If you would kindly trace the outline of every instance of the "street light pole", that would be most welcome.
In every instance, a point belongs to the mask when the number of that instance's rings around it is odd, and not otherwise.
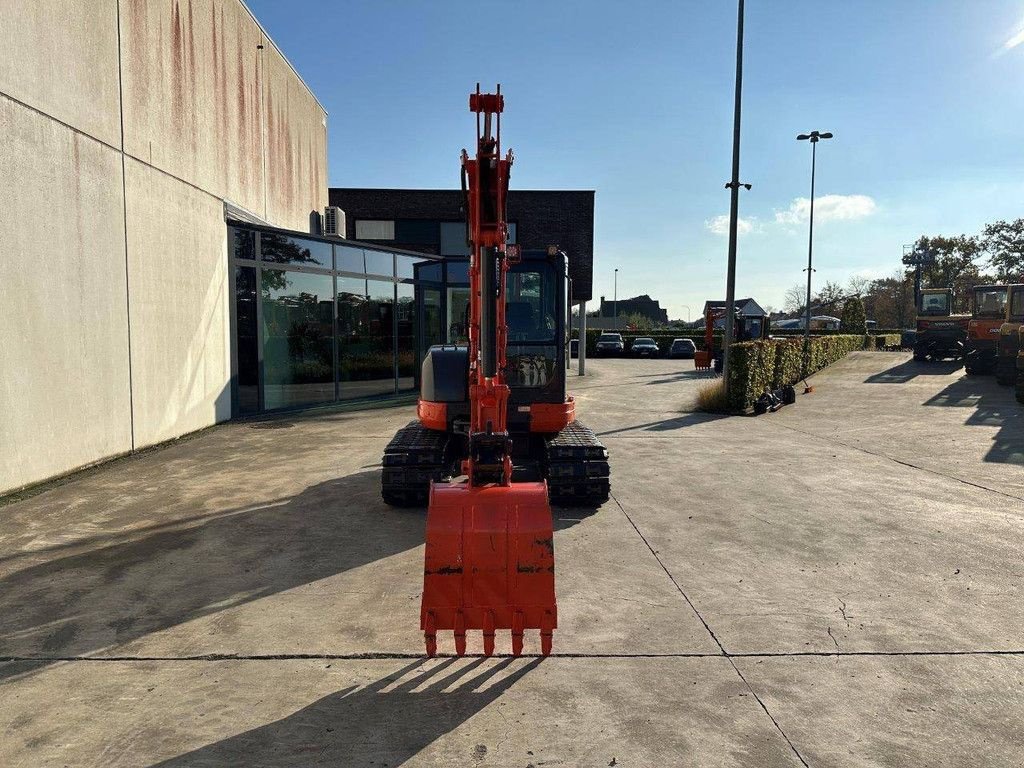
[[[737,27],[736,68],[734,101],[734,115],[731,182],[724,185],[731,190],[730,203],[730,219],[725,312],[722,358],[722,373],[725,391],[728,392],[729,372],[729,351],[734,337],[735,286],[739,191],[741,185],[749,190],[751,185],[741,183],[739,179],[741,124],[742,65],[743,53],[744,0],[738,0]]]
[[[812,279],[813,225],[815,190],[816,160],[816,145],[820,139],[832,139],[833,133],[813,131],[809,134],[801,134],[796,137],[799,141],[809,140],[812,147],[812,164],[810,198],[808,254],[806,302],[805,311],[804,350],[804,376],[808,375],[809,359],[809,346],[811,314],[811,297]]]
[[[613,304],[613,320],[616,331],[618,329],[617,322],[617,276],[619,269],[615,267],[614,274],[614,281]]]

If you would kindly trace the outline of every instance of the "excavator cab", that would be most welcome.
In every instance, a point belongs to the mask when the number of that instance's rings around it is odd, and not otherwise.
[[[998,341],[1001,325],[1006,321],[1008,289],[1008,285],[980,285],[973,288],[973,300],[972,315],[968,325],[967,336],[964,349],[965,372],[970,375],[989,373],[993,371],[996,365]]]
[[[958,358],[963,356],[970,315],[953,315],[953,294],[950,288],[921,289],[919,294],[914,351],[914,359],[920,361],[931,359]]]

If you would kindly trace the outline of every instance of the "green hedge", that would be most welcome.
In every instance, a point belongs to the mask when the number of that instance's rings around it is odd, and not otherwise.
[[[802,375],[803,339],[788,339],[738,343],[730,347],[729,406],[731,410],[738,412],[746,411],[765,391],[798,382]],[[829,335],[810,338],[808,375],[822,369],[844,357],[850,352],[864,348],[866,340],[871,338],[858,335]]]
[[[689,338],[694,341],[698,350],[705,349],[705,336],[704,331],[659,331],[646,334],[636,332],[622,333],[626,354],[630,349],[632,341],[638,338],[652,338],[658,344],[661,355],[668,354],[672,341],[678,338]],[[864,349],[879,349],[889,346],[899,346],[902,337],[898,331],[883,331],[878,333],[872,332],[866,337]],[[592,357],[596,355],[596,339],[603,333],[609,333],[614,331],[587,329],[587,355]],[[800,339],[802,344],[803,330],[772,330],[771,336],[776,337]],[[829,337],[845,335],[837,331],[817,331],[812,331],[812,337],[824,336]],[[722,342],[722,332],[717,330],[714,334],[714,344],[716,349],[720,349]],[[578,329],[574,328],[572,332],[572,338],[578,338]]]
[[[864,346],[871,348],[878,350],[900,346],[902,342],[902,334],[898,333],[886,333],[882,334],[876,334],[867,338],[871,341]]]

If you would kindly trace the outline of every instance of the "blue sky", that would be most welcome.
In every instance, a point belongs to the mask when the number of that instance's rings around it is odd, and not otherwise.
[[[735,40],[734,1],[591,2],[318,2],[247,0],[251,8],[328,110],[330,183],[334,186],[456,187],[459,150],[473,141],[475,126],[465,104],[474,84],[501,82],[506,101],[502,138],[516,153],[512,187],[596,189],[595,296],[611,296],[613,268],[619,267],[619,297],[648,293],[666,305],[672,318],[698,312],[705,298],[723,298],[727,239],[717,218],[728,212]],[[898,269],[902,246],[922,234],[976,233],[987,220],[1024,216],[1024,0],[851,0],[813,3],[794,0],[747,0],[741,179],[755,186],[742,194],[737,291],[778,308],[787,287],[806,279],[806,219],[811,148],[794,135],[815,129],[833,131],[837,138],[819,145],[814,279],[845,281],[852,274],[881,277]]]

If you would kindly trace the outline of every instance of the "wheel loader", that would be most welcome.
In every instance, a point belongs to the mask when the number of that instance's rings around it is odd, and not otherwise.
[[[505,104],[501,93],[480,93],[479,84],[470,98],[470,111],[477,116],[477,147],[475,157],[462,153],[462,184],[469,250],[470,303],[467,311],[468,343],[430,347],[423,362],[417,419],[401,429],[387,445],[382,462],[382,497],[389,505],[427,506],[423,593],[420,620],[428,656],[437,654],[439,631],[452,630],[456,654],[466,653],[467,631],[481,629],[485,656],[493,654],[496,631],[510,629],[513,655],[522,654],[525,630],[539,629],[542,654],[550,653],[557,621],[554,582],[553,524],[550,503],[597,507],[608,499],[610,494],[608,451],[592,431],[575,419],[575,400],[566,394],[567,257],[555,245],[543,251],[522,251],[508,244],[505,204],[513,153],[501,156],[500,118]]]
[[[964,356],[965,372],[969,375],[993,373],[996,365],[998,341],[1001,325],[1006,321],[1008,285],[984,285],[974,287],[972,291],[972,315],[968,324],[967,335],[964,346]]]
[[[1008,286],[1007,310],[1006,321],[1000,325],[999,332],[995,376],[997,383],[1006,386],[1014,386],[1017,377],[1018,354],[1021,349],[1020,336],[1020,330],[1024,321],[1024,284],[1013,284]]]

